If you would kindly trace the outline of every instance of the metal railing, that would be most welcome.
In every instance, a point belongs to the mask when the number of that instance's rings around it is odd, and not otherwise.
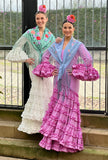
[[[73,14],[75,15],[77,20],[75,28],[75,33],[74,38],[78,39],[84,43],[90,52],[93,58],[93,65],[98,71],[100,75],[100,79],[96,81],[92,82],[80,82],[80,89],[79,93],[80,105],[82,112],[104,113],[107,107],[105,104],[107,100],[105,97],[106,95],[106,82],[107,84],[106,77],[106,65],[107,51],[106,38],[107,32],[106,28],[107,24],[107,16],[108,9],[107,5],[107,0],[90,0],[92,1],[86,0],[54,0],[56,1],[47,0],[47,2],[44,0],[40,1],[40,0],[38,2],[38,6],[41,4],[45,4],[48,9],[48,20],[49,18],[48,28],[52,31],[54,35],[62,37],[63,36],[61,30],[62,23],[68,14]]]
[[[0,95],[0,101],[1,107],[7,107],[7,108],[13,105],[15,108],[15,106],[18,107],[22,106],[22,97],[23,94],[22,85],[23,87],[22,82],[22,64],[20,63],[12,63],[8,61],[7,62],[5,58],[6,56],[9,51],[8,49],[7,51],[5,47],[5,50],[0,50],[0,76],[1,74],[2,78],[0,81],[0,87],[1,85],[0,90],[4,93]]]
[[[22,90],[23,92],[22,85],[22,64],[20,63],[12,63],[5,60],[6,56],[10,49],[12,49],[12,47],[16,40],[21,36],[22,32],[22,0],[1,0],[0,11],[0,53],[0,76],[2,76],[2,78],[0,81],[0,90],[4,93],[0,95],[0,107],[4,107],[7,108],[11,106],[18,107],[22,106]]]
[[[80,82],[80,89],[79,93],[80,103],[80,107],[83,112],[92,112],[101,113],[108,112],[107,105],[108,98],[107,95],[108,91],[107,82],[108,81],[107,77],[107,53],[108,41],[107,37],[108,27],[107,25],[108,21],[108,7],[107,0],[61,0],[37,0],[37,8],[41,4],[45,4],[47,8],[48,20],[47,26],[56,37],[58,36],[63,37],[61,27],[64,20],[68,14],[75,14],[77,21],[75,26],[75,30],[74,37],[78,39],[84,43],[92,55],[93,59],[93,65],[98,71],[100,75],[100,79],[96,81],[92,82]],[[8,7],[6,7],[6,0],[2,0],[3,11],[1,12],[2,18],[2,23],[0,26],[2,30],[2,36],[0,39],[0,60],[2,67],[2,71],[0,68],[0,73],[2,77],[0,88],[4,88],[3,89],[4,94],[2,95],[0,100],[1,106],[7,107],[8,106],[23,106],[23,88],[22,64],[13,64],[5,60],[5,57],[8,51],[6,50],[10,49],[15,42],[20,36],[22,32],[22,18],[21,20],[22,15],[21,10],[22,4],[21,0],[16,0],[16,4],[20,3],[18,6],[16,5],[16,10],[13,11],[13,5],[12,0],[10,0],[10,3]],[[7,9],[5,9],[8,8],[8,12]],[[31,3],[33,2],[28,2]],[[25,15],[28,16],[30,15]],[[8,21],[8,26],[7,24]],[[8,34],[8,39],[7,37]],[[8,101],[9,98],[9,103]]]

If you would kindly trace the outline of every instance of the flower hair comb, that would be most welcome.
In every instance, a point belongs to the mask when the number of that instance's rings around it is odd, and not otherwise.
[[[73,15],[68,15],[67,17],[67,21],[72,22],[70,23],[75,23],[76,21],[75,16]]]
[[[44,12],[42,13],[46,13],[46,5],[40,5],[39,7],[39,11]]]

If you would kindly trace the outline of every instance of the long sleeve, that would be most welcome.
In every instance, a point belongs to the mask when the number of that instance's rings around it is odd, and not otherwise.
[[[49,62],[49,60],[51,56],[50,52],[47,50],[46,51],[43,55],[42,58],[42,62]]]
[[[50,60],[51,55],[49,51],[48,50],[43,54],[42,59],[42,60],[41,64],[40,64],[35,68],[34,69],[32,72],[33,74],[38,76],[41,77],[49,77],[53,76],[52,73],[56,67],[54,66],[49,62]]]
[[[83,60],[83,64],[77,64],[72,66],[72,75],[76,78],[80,80],[86,81],[90,81],[97,80],[99,77],[98,71],[94,68],[92,66],[92,57],[89,52],[83,44],[81,44],[78,51],[80,56]]]
[[[84,45],[85,44],[81,44],[78,50],[79,54],[79,55],[83,60],[83,64],[87,67],[92,65],[92,57],[88,50],[87,49]]]
[[[8,54],[6,57],[6,58],[8,61],[17,62],[24,62],[27,58],[28,60],[28,56],[24,50],[24,45],[26,45],[27,41],[27,39],[25,37],[21,36],[18,40],[13,47],[13,48]]]

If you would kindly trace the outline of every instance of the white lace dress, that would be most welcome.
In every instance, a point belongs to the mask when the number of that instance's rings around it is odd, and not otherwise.
[[[38,133],[40,129],[41,123],[42,125],[42,120],[45,114],[46,108],[47,110],[48,102],[50,101],[50,97],[52,94],[53,85],[53,81],[52,78],[41,78],[34,75],[33,76],[32,70],[33,70],[32,66],[29,65],[29,72],[31,80],[31,87],[28,100],[26,104],[23,112],[21,116],[22,116],[22,121],[18,128],[19,131],[22,131],[27,133],[30,134]],[[8,60],[14,62],[24,62],[28,57],[28,55],[22,50],[22,46],[24,45],[27,40],[28,39],[23,38],[22,37],[18,43],[17,43],[16,47],[11,50],[8,54],[6,58]],[[30,48],[29,48],[31,53],[33,54],[34,53],[38,56],[38,55],[32,46],[29,43]],[[32,55],[30,56],[33,58],[34,58]],[[36,58],[38,59],[38,57]]]
[[[25,132],[29,134],[37,133],[40,129],[40,128],[42,121],[43,118],[49,102],[51,100],[49,99],[52,93],[53,83],[52,85],[52,80],[50,77],[49,79],[43,78],[43,79],[34,75],[33,75],[32,71],[32,67],[29,67],[29,71],[32,83],[31,89],[30,91],[29,98],[26,104],[25,103],[25,108],[21,116],[22,116],[22,121],[19,127],[18,128],[19,131],[21,131]]]

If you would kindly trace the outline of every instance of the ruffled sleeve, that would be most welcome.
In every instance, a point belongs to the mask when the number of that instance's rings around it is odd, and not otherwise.
[[[83,64],[75,64],[77,65],[73,65],[72,68],[72,75],[76,78],[83,81],[93,81],[99,79],[99,75],[97,70],[91,66],[91,65],[87,67]]]
[[[83,60],[83,64],[76,64],[72,66],[72,75],[76,78],[80,80],[87,81],[93,81],[98,79],[99,78],[99,74],[97,70],[96,69],[92,67],[92,57],[91,55],[83,43],[82,43],[79,48],[78,51],[79,55],[82,59]]]
[[[43,62],[40,64],[35,68],[34,69],[32,72],[33,74],[38,76],[41,77],[49,77],[53,76],[52,73],[56,67],[51,64],[48,62]]]
[[[49,62],[50,58],[51,55],[49,51],[47,50],[44,54],[42,58],[42,60],[41,64],[37,65],[36,69],[35,67],[34,70],[31,72],[35,75],[41,77],[47,77],[45,78],[53,76],[52,73],[55,69],[56,67]]]
[[[13,49],[7,54],[6,59],[6,60],[14,62],[24,62],[27,58],[28,60],[28,55],[26,53],[23,49],[25,44],[27,41],[25,37],[21,36],[21,38],[17,41],[13,47]]]
[[[24,62],[27,58],[28,60],[28,55],[19,47],[15,48],[17,49],[12,49],[8,54],[6,57],[6,58],[8,61],[17,62]]]

